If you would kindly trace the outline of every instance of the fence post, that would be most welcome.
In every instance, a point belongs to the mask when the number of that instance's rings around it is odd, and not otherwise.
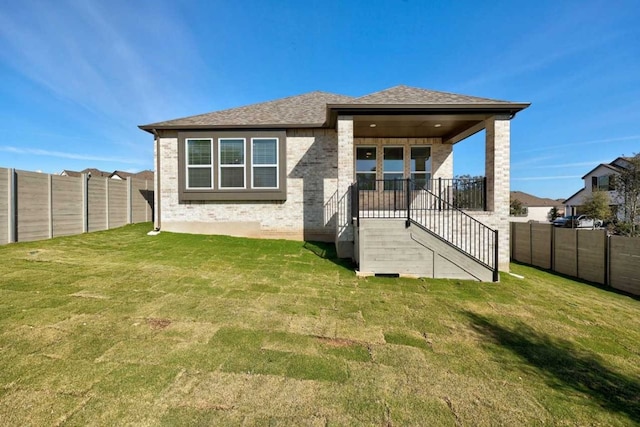
[[[499,279],[499,274],[498,270],[499,262],[499,251],[498,244],[499,240],[498,235],[499,231],[496,229],[494,233],[494,264],[493,281],[498,283]]]
[[[127,223],[132,225],[133,221],[133,209],[132,196],[133,192],[132,185],[132,181],[131,177],[127,177],[126,179],[127,183]]]
[[[605,266],[605,271],[604,282],[605,286],[610,286],[610,258],[611,260],[610,253],[610,243],[611,235],[610,237],[605,229],[604,234],[604,240],[605,238],[604,244]]]
[[[53,231],[53,184],[52,175],[48,173],[48,203],[49,225],[49,238],[54,238]]]
[[[9,189],[8,202],[8,243],[15,243],[17,240],[17,210],[16,206],[17,198],[17,192],[16,173],[14,168],[8,169],[8,185]]]
[[[484,177],[483,178],[483,211],[487,211],[487,180],[486,176]]]
[[[90,178],[88,174],[81,174],[83,197],[83,233],[87,233],[89,230],[89,188],[88,190],[89,184],[89,180]]]
[[[442,179],[440,176],[438,179],[438,210],[441,211],[442,209],[442,189],[441,191],[442,186],[441,185]]]
[[[406,206],[407,212],[406,227],[410,226],[411,215],[410,214],[411,203],[410,182],[410,178],[406,178]]]
[[[109,218],[110,214],[109,209],[110,208],[109,203],[109,184],[110,178],[106,178],[105,183],[105,198],[106,224],[106,229],[108,230],[110,229]]]

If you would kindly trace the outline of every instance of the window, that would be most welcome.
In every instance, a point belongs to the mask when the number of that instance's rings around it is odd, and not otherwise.
[[[278,188],[278,140],[275,138],[252,138],[252,188]]]
[[[613,178],[609,175],[597,177],[592,177],[592,191],[611,191],[615,190],[615,182]]]
[[[403,147],[384,147],[383,168],[384,190],[395,190],[402,189],[402,181],[404,174],[404,151]]]
[[[186,203],[194,201],[252,201],[279,202],[287,200],[286,131],[280,130],[251,130],[239,129],[235,130],[212,129],[208,130],[187,130],[177,132],[178,144],[178,179],[179,203]]]
[[[430,189],[431,173],[431,148],[426,146],[411,146],[411,163],[410,165],[411,177],[417,188],[423,188]]]
[[[221,189],[232,188],[245,188],[245,138],[241,139],[219,139],[219,186]]]
[[[212,151],[213,139],[186,139],[185,143],[186,159],[186,188],[191,189],[209,189],[213,188],[213,164]]]
[[[358,188],[364,190],[376,190],[376,171],[377,167],[376,154],[376,147],[356,147],[356,179],[358,184]]]

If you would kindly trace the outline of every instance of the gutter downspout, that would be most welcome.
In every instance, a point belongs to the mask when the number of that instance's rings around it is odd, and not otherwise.
[[[154,191],[154,206],[153,210],[154,228],[158,232],[161,228],[161,167],[160,144],[160,138],[159,134],[155,128],[152,128],[151,131],[154,135],[155,151],[155,158]]]

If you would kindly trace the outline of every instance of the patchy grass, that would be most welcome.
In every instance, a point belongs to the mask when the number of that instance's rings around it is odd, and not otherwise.
[[[511,266],[524,280],[504,275],[500,284],[484,284],[461,281],[357,278],[346,262],[336,260],[330,245],[162,233],[156,237],[145,236],[151,226],[143,224],[106,232],[0,247],[0,417],[4,425],[411,425],[636,425],[640,423],[640,301],[520,265]]]

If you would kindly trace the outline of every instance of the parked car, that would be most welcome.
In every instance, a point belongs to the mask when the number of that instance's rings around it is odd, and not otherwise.
[[[555,227],[578,228],[597,228],[602,225],[602,221],[589,218],[585,215],[574,215],[572,216],[568,216],[556,218],[552,223]]]

